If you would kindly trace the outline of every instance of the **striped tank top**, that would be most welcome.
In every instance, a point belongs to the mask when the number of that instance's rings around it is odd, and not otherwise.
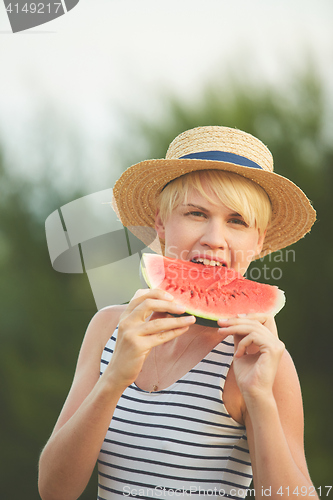
[[[119,400],[105,438],[98,460],[99,483],[98,488],[98,500],[112,500],[128,498],[138,498],[143,500],[176,497],[200,500],[225,497],[235,499],[244,498],[251,482],[252,473],[245,427],[236,422],[228,413],[223,402],[223,393],[224,383],[233,357],[234,349],[233,338],[229,337],[218,345],[192,369],[167,389],[151,393],[140,389],[134,383],[127,387]],[[101,376],[112,357],[117,332],[117,328],[103,351],[101,362]]]

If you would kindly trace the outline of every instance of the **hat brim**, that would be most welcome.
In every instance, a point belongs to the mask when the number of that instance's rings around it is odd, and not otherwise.
[[[188,173],[200,170],[219,170],[233,172],[249,179],[261,186],[269,196],[272,206],[272,218],[267,231],[262,251],[256,258],[260,258],[270,253],[286,247],[296,242],[309,232],[316,218],[316,213],[308,199],[301,189],[288,179],[275,173],[257,168],[246,167],[227,162],[219,161],[192,159],[154,159],[141,162],[130,167],[125,171],[116,183],[113,190],[114,197],[113,206],[122,223],[126,227],[142,241],[156,251],[160,251],[156,241],[152,244],[152,229],[155,225],[156,203],[157,197],[168,182]]]

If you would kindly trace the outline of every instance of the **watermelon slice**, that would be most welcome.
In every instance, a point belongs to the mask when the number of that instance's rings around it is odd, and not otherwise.
[[[164,290],[170,293],[174,296],[175,301],[185,306],[187,314],[195,315],[199,324],[216,327],[218,319],[234,317],[238,314],[262,313],[271,315],[275,315],[281,310],[285,303],[284,292],[277,287],[248,280],[234,270],[225,267],[213,266],[164,257],[156,254],[143,254],[141,262],[141,269],[143,277],[150,288],[156,288]]]

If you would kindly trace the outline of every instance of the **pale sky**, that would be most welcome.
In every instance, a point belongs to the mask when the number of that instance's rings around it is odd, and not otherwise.
[[[21,33],[12,34],[3,4],[0,5],[0,133],[14,143],[22,142],[37,111],[45,105],[51,105],[93,143],[102,144],[105,133],[111,130],[117,135],[117,107],[135,109],[152,116],[163,104],[158,102],[158,89],[162,86],[170,89],[186,99],[195,99],[205,81],[211,81],[215,74],[233,69],[237,74],[282,85],[292,72],[303,67],[306,49],[314,56],[328,92],[333,92],[333,0],[195,0],[81,0],[77,6],[67,14],[49,23]]]

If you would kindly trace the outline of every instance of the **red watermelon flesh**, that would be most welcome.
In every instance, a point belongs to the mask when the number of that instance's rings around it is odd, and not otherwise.
[[[142,273],[147,284],[151,288],[159,288],[172,294],[176,302],[185,305],[187,313],[208,320],[201,323],[213,326],[209,321],[213,321],[215,327],[217,319],[234,317],[239,314],[261,313],[275,315],[284,306],[285,300],[284,292],[277,287],[248,280],[232,269],[218,266],[212,266],[164,257],[156,254],[143,254],[141,265]]]

